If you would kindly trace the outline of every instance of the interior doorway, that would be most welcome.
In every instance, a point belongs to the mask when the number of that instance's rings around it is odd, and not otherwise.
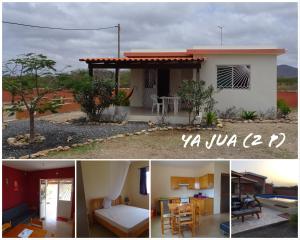
[[[72,218],[72,207],[73,203],[72,199],[73,193],[73,179],[40,179],[40,217],[42,220],[51,221],[62,220],[67,221]]]
[[[229,178],[229,174],[225,173],[222,173],[221,176],[221,200],[220,207],[221,213],[228,213],[229,211],[229,205],[230,201],[229,196],[230,198],[229,189],[229,185],[230,183]]]
[[[57,208],[58,190],[58,182],[53,182],[49,181],[47,185],[46,194],[46,219],[52,221],[56,221],[57,217]]]

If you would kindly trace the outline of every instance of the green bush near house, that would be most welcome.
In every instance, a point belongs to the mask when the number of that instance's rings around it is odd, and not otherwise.
[[[206,121],[206,125],[209,126],[211,126],[217,123],[217,114],[214,112],[208,111],[210,112],[207,112],[205,117]]]
[[[129,99],[127,98],[126,93],[125,91],[119,90],[118,94],[114,97],[113,104],[117,106],[129,106],[130,102],[129,104]]]
[[[292,214],[289,219],[289,221],[291,225],[296,227],[297,225],[298,227],[298,214]]]
[[[291,111],[290,107],[287,104],[284,100],[280,99],[277,102],[277,106],[279,114],[281,114],[281,116],[286,117]]]
[[[241,115],[242,119],[247,120],[253,120],[257,117],[256,112],[257,111],[242,111]]]
[[[83,77],[82,80],[73,86],[73,91],[76,101],[81,105],[82,111],[86,113],[90,121],[102,121],[103,111],[110,106],[113,102],[113,98],[112,93],[114,89],[114,83],[113,79],[103,75],[94,80],[88,76]]]
[[[205,87],[206,82],[202,80],[198,81],[188,80],[183,80],[179,89],[177,93],[181,98],[182,102],[184,102],[186,110],[188,111],[189,115],[189,124],[194,123],[195,119],[195,117],[200,114],[199,113],[203,111],[208,113],[213,111],[214,106],[216,103],[215,98],[214,100],[213,96],[215,93],[215,91],[212,85],[206,86]],[[193,118],[192,119],[192,114],[194,114]]]

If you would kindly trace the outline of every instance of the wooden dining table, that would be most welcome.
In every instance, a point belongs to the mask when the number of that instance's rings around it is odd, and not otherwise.
[[[47,231],[44,229],[43,229],[33,226],[26,224],[19,224],[9,230],[7,232],[3,233],[3,238],[18,238],[18,236],[25,228],[33,231],[29,237],[30,238],[45,238]]]

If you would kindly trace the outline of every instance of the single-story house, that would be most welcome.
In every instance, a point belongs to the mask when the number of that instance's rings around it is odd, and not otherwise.
[[[149,118],[157,112],[152,113],[151,109],[154,101],[152,96],[165,97],[165,103],[169,104],[171,109],[169,117],[187,117],[184,113],[184,104],[181,105],[177,93],[183,80],[203,80],[207,85],[212,85],[218,91],[215,96],[217,102],[216,109],[220,111],[225,111],[229,108],[234,106],[238,109],[243,109],[249,111],[255,111],[264,113],[269,112],[276,112],[277,90],[277,56],[285,53],[285,49],[270,47],[195,47],[190,49],[173,51],[167,50],[139,50],[124,52],[124,57],[120,58],[88,58],[80,59],[88,64],[90,75],[93,75],[95,69],[100,68],[115,69],[117,73],[121,69],[131,69],[131,80],[130,85],[134,90],[130,100],[130,105],[132,110],[129,115],[139,115],[136,113],[149,116],[144,120],[154,120]],[[116,75],[116,89],[118,86],[118,73]]]

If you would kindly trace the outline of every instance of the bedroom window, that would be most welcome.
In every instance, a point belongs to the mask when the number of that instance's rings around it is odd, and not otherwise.
[[[250,65],[220,65],[218,66],[217,67],[217,88],[224,89],[248,89],[250,84]]]
[[[149,169],[147,169],[146,176],[146,182],[147,194],[150,194],[150,174]]]
[[[147,167],[142,167],[144,168],[140,168],[140,194],[144,195],[148,195],[150,192],[150,177],[149,168]]]

